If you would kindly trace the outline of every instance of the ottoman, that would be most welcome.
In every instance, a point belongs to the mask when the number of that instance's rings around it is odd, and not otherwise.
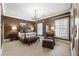
[[[54,48],[54,44],[53,40],[49,39],[46,39],[42,41],[42,47],[53,49]]]

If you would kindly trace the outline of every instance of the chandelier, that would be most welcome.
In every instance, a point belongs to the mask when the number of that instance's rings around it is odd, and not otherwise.
[[[37,21],[39,20],[39,18],[37,14],[37,10],[34,10],[34,15],[32,19],[32,20]]]

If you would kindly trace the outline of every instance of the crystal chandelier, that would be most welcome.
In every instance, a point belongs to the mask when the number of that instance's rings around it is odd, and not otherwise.
[[[37,10],[34,11],[34,15],[33,19],[34,21],[38,21],[39,19],[37,15]]]

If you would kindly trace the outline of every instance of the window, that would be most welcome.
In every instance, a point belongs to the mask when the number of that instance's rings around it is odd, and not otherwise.
[[[56,20],[55,21],[55,33],[56,37],[62,38],[69,39],[69,18],[67,17],[68,18],[64,18]]]
[[[38,23],[37,26],[37,35],[43,35],[43,23]]]

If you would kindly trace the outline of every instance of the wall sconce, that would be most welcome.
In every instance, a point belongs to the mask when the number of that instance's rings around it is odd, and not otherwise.
[[[54,31],[54,26],[51,26],[51,31]]]
[[[31,31],[35,30],[33,29],[35,28],[31,27]]]
[[[12,26],[12,30],[17,30],[17,27],[16,26]]]

